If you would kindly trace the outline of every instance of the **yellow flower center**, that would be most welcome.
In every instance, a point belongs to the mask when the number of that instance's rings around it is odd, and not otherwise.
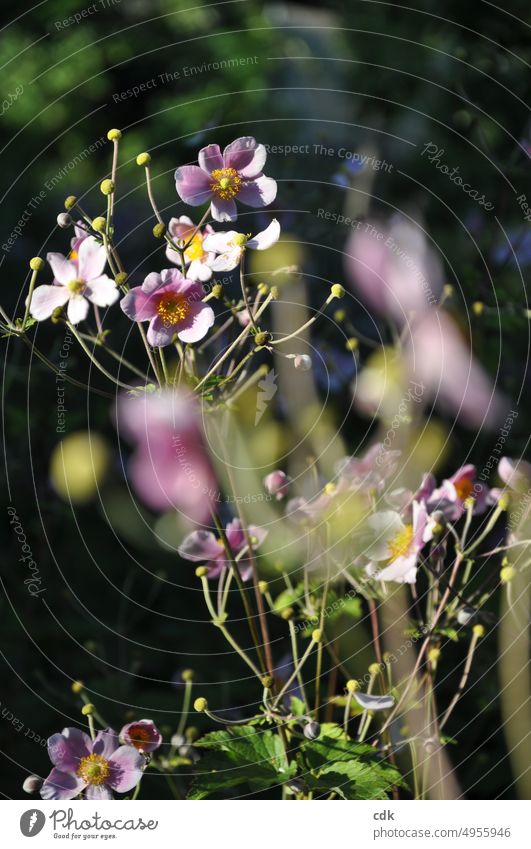
[[[156,307],[157,314],[165,325],[174,325],[186,319],[190,311],[190,304],[183,293],[167,292],[161,296]]]
[[[402,528],[388,544],[388,548],[390,553],[390,559],[394,560],[408,553],[412,542],[414,533],[412,524],[407,524]]]
[[[84,279],[75,279],[66,284],[69,291],[76,295],[81,294],[84,290],[86,285]]]
[[[224,168],[222,169],[216,169],[210,173],[212,180],[210,187],[213,193],[223,200],[230,200],[237,196],[241,188],[242,180],[234,168]]]
[[[108,779],[110,772],[110,767],[109,763],[103,756],[94,753],[81,759],[79,766],[77,770],[77,775],[89,784],[98,786],[104,784]]]
[[[205,252],[203,249],[203,237],[201,233],[197,233],[193,238],[189,246],[186,250],[184,255],[186,260],[192,262],[190,261],[201,260],[205,256]]]
[[[232,240],[232,245],[239,247],[243,247],[249,239],[250,235],[243,234],[237,233]]]
[[[468,478],[463,478],[462,480],[454,484],[457,495],[459,499],[463,501],[470,496],[473,491],[474,487],[472,481]]]

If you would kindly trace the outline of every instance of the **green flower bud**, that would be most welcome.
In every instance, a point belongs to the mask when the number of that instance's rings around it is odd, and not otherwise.
[[[516,569],[509,565],[503,567],[500,571],[500,579],[503,584],[507,584],[512,581],[516,574]]]
[[[195,674],[193,670],[189,669],[186,669],[181,672],[181,677],[184,682],[189,682],[193,681]]]
[[[223,290],[223,286],[219,283],[215,283],[213,287],[212,288],[212,294],[216,299],[220,299],[222,296]]]
[[[77,202],[77,198],[74,196],[69,196],[65,199],[64,203],[65,209],[69,210],[74,207]]]
[[[72,692],[76,694],[79,694],[84,688],[84,684],[82,681],[78,680],[72,683],[71,688]]]
[[[359,685],[358,681],[353,679],[349,679],[346,683],[346,688],[348,692],[349,693],[353,693],[359,690]]]
[[[321,629],[315,629],[312,633],[312,640],[315,642],[320,642],[322,639],[322,633]]]
[[[208,568],[204,566],[199,566],[201,567],[197,567],[195,571],[195,575],[199,578],[201,578],[207,575],[208,575]]]
[[[51,322],[54,324],[58,324],[60,321],[63,313],[63,309],[62,307],[58,307],[53,310],[51,317]]]
[[[254,337],[255,345],[258,347],[265,345],[270,339],[270,334],[267,332],[257,332]]]
[[[142,166],[147,166],[151,160],[151,157],[149,153],[145,152],[142,152],[144,153],[140,153],[136,158],[136,161],[137,165]]]
[[[483,625],[479,624],[478,624],[473,627],[472,632],[473,630],[473,635],[477,637],[478,638],[482,638],[485,634],[485,629]]]
[[[194,702],[194,710],[200,713],[208,709],[208,703],[206,699],[202,697],[198,697]]]
[[[113,181],[109,179],[106,179],[101,182],[100,187],[100,191],[106,196],[111,195],[114,191],[114,185]]]
[[[430,649],[427,656],[430,663],[432,664],[436,664],[440,657],[441,651],[437,648],[433,648],[431,649]]]
[[[44,260],[39,257],[33,257],[30,261],[29,265],[31,270],[36,271],[40,271],[44,268],[45,264]]]
[[[265,594],[268,590],[268,582],[263,580],[262,580],[258,582],[258,586],[259,590],[262,594]]]
[[[115,279],[115,281],[118,286],[122,286],[127,280],[128,276],[125,272],[119,272],[114,279]]]
[[[375,662],[369,665],[368,670],[371,675],[375,675],[379,674],[380,670],[380,664]]]
[[[272,677],[268,675],[264,675],[261,680],[262,686],[266,689],[271,689],[272,686],[274,682]]]
[[[294,609],[291,607],[287,607],[281,611],[281,618],[287,621],[289,620],[293,617],[294,613]]]
[[[103,216],[99,216],[94,218],[92,222],[92,229],[98,232],[103,232],[106,228],[106,220]]]
[[[109,141],[116,141],[120,139],[121,139],[122,135],[121,131],[118,129],[112,129],[107,132],[107,137]]]
[[[333,284],[331,287],[331,294],[334,298],[338,298],[339,299],[345,296],[345,290],[341,284]]]
[[[166,225],[163,223],[157,223],[153,228],[153,235],[157,238],[161,238],[165,235],[166,231]]]
[[[81,710],[82,715],[87,716],[93,715],[96,709],[94,705],[90,703],[84,705]]]
[[[277,286],[272,286],[270,290],[270,294],[271,294],[273,300],[278,300],[279,294],[279,290]]]

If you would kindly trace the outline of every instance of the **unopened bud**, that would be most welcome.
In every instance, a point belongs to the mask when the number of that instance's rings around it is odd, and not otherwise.
[[[223,288],[222,284],[216,282],[212,288],[212,294],[216,299],[220,299],[222,296],[223,292]]]
[[[353,679],[349,679],[346,683],[346,688],[348,692],[352,694],[353,693],[359,690],[359,685],[358,681]]]
[[[346,349],[352,352],[358,350],[359,346],[359,340],[355,337],[351,337],[346,341],[345,345]]]
[[[118,129],[112,129],[107,132],[107,137],[109,141],[117,141],[121,139],[122,135],[121,131]]]
[[[72,683],[71,688],[72,692],[75,694],[79,694],[84,688],[84,684],[81,680],[77,680]]]
[[[127,281],[128,277],[127,273],[123,272],[119,272],[114,279],[115,279],[115,283],[119,286],[122,286]]]
[[[136,161],[137,165],[142,166],[147,166],[151,160],[151,157],[149,153],[145,152],[142,152],[144,153],[140,153],[136,158]]]
[[[258,347],[265,345],[269,341],[270,337],[270,333],[263,331],[259,331],[261,332],[256,333],[254,337],[255,345]]]
[[[441,653],[439,649],[437,648],[431,648],[427,655],[429,662],[432,664],[436,664],[439,659]]]
[[[93,715],[96,709],[94,705],[90,703],[88,703],[83,706],[81,710],[82,715],[86,716],[90,716]]]
[[[312,365],[312,361],[310,356],[305,354],[301,354],[294,357],[294,366],[296,370],[303,371],[307,371],[311,369]]]
[[[113,181],[109,179],[106,179],[101,182],[100,187],[100,191],[106,196],[113,194],[114,190],[114,185]]]
[[[485,306],[482,302],[478,301],[477,301],[472,304],[472,309],[473,313],[477,316],[481,316],[484,312],[485,308]]]
[[[258,284],[257,289],[259,293],[263,296],[267,294],[269,290],[269,289],[268,285],[262,282]]]
[[[195,571],[195,574],[199,579],[208,575],[208,568],[204,566],[199,566],[201,567],[197,567]]]
[[[320,642],[322,639],[322,633],[321,629],[315,629],[312,633],[312,640],[315,642]]]
[[[66,212],[58,213],[57,219],[57,223],[60,228],[65,229],[69,228],[73,224],[72,219],[70,215]]]
[[[282,610],[280,614],[282,619],[286,620],[287,621],[291,619],[293,617],[294,613],[294,609],[291,607],[287,607]]]
[[[277,300],[279,296],[279,290],[277,286],[272,286],[270,289],[270,293],[273,300]]]
[[[193,681],[194,677],[194,671],[191,669],[186,669],[181,672],[181,677],[184,682],[189,682]]]
[[[97,232],[101,232],[105,231],[106,227],[106,220],[103,216],[99,216],[94,218],[92,222],[92,229]]]
[[[334,312],[333,317],[335,321],[339,323],[345,320],[346,314],[345,310],[341,309],[339,309]]]
[[[482,638],[485,634],[485,629],[483,625],[479,624],[478,624],[473,627],[473,635],[478,638]]]
[[[339,299],[345,296],[345,291],[342,285],[336,283],[331,286],[331,294],[333,298],[337,298]]]
[[[63,311],[62,307],[58,307],[53,310],[51,317],[51,322],[54,324],[58,324],[60,321],[62,317],[63,313]]]
[[[264,689],[271,689],[272,686],[274,682],[272,677],[268,675],[266,675],[262,677],[261,682]]]
[[[74,196],[69,196],[65,199],[64,203],[65,209],[69,210],[74,207],[77,202],[77,198]]]
[[[276,500],[282,500],[288,492],[289,483],[289,479],[285,472],[281,470],[275,470],[265,477],[263,483],[267,493],[270,495],[275,496]]]
[[[39,792],[43,784],[43,780],[39,776],[35,775],[28,775],[22,785],[24,792],[31,795]]]
[[[40,271],[44,268],[45,264],[44,260],[39,257],[33,257],[29,263],[31,270],[36,271]]]
[[[311,721],[304,725],[303,732],[305,738],[309,740],[315,740],[320,736],[321,728],[319,723],[315,721]]]
[[[194,710],[199,713],[203,712],[208,709],[208,703],[206,699],[202,697],[198,697],[194,702]]]
[[[380,664],[375,662],[369,665],[368,670],[371,675],[375,675],[379,674],[380,670]]]
[[[504,566],[500,571],[500,579],[503,584],[507,584],[512,581],[516,574],[516,569],[511,566]]]
[[[161,238],[165,235],[166,231],[166,226],[164,223],[158,222],[160,223],[155,224],[152,231],[154,236],[157,238]]]
[[[265,594],[268,590],[268,586],[269,586],[267,581],[262,580],[258,582],[258,586],[260,593]]]

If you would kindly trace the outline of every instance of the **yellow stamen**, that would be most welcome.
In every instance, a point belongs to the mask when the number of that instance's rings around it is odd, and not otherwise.
[[[183,293],[167,292],[161,296],[156,308],[157,313],[165,325],[174,325],[186,319],[190,311],[190,304]]]
[[[388,548],[390,553],[390,559],[394,560],[408,553],[413,539],[413,528],[412,524],[407,524],[402,528],[388,544]]]
[[[196,260],[201,260],[206,255],[203,249],[203,237],[201,233],[197,233],[193,238],[189,246],[186,250],[184,255],[186,260],[190,262]]]
[[[108,762],[103,756],[94,753],[81,759],[79,766],[77,770],[77,775],[89,784],[98,786],[104,784],[108,778],[110,773],[110,767]]]
[[[77,295],[82,293],[85,288],[85,281],[81,279],[75,279],[71,281],[67,284],[68,290]]]
[[[231,200],[239,194],[241,188],[242,180],[234,168],[224,168],[222,169],[216,169],[210,173],[212,180],[210,187],[213,193],[222,200]]]

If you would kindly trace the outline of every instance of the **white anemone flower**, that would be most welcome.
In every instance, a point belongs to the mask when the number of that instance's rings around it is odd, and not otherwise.
[[[253,237],[249,234],[239,233],[235,231],[219,232],[208,235],[203,242],[203,249],[208,252],[214,252],[219,255],[208,263],[214,272],[231,271],[237,267],[246,249],[261,250],[266,250],[279,240],[280,232],[280,226],[278,220],[274,219],[267,228]]]

